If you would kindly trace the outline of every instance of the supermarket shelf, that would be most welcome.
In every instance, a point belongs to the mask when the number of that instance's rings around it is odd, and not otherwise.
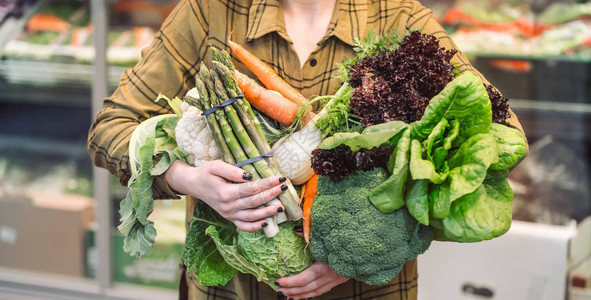
[[[50,62],[45,61],[13,60],[4,60],[0,62],[0,75],[6,82],[14,84],[30,84],[46,86],[83,85],[90,87],[93,82],[93,65]],[[113,67],[109,67],[108,80],[109,86],[117,87],[121,74],[127,69],[123,67]]]
[[[503,54],[487,53],[467,52],[463,52],[466,56],[472,60],[477,58],[488,59],[504,59],[509,60],[532,61],[543,61],[547,62],[551,61],[558,62],[583,63],[591,63],[591,53],[583,53],[571,55],[543,55],[527,54],[519,55]]]
[[[547,135],[552,136],[556,139],[570,145],[571,148],[581,152],[582,157],[589,156],[586,152],[588,148],[586,144],[591,143],[591,105],[587,104],[565,103],[553,103],[544,101],[522,100],[510,100],[509,105],[518,117],[530,142],[542,138]]]
[[[588,106],[578,104],[591,104],[591,63],[579,61],[551,60],[528,60],[514,64],[510,62],[497,61],[493,58],[478,57],[472,61],[472,65],[478,70],[509,99],[520,99],[536,100],[535,105],[528,105],[532,110],[540,107],[559,110],[567,112],[571,111],[576,113],[589,111]],[[532,102],[525,102],[525,106]]]
[[[536,100],[514,99],[510,99],[509,102],[511,109],[526,110],[538,111],[553,112],[566,113],[583,114],[591,114],[591,104],[584,103],[564,102],[542,101]]]
[[[36,138],[19,137],[0,135],[0,152],[8,150],[13,151],[19,150],[25,153],[36,153],[55,154],[59,154],[65,157],[80,159],[78,158],[87,158],[88,155],[85,142],[78,143],[61,140],[56,140]]]
[[[91,107],[91,90],[93,83],[93,66],[89,65],[35,61],[3,60],[0,63],[0,88],[3,92],[0,98],[0,102],[8,102],[42,104],[64,105],[82,107]],[[121,74],[127,69],[123,67],[116,67],[110,66],[108,70],[108,85],[111,92],[117,87]]]
[[[39,0],[32,4],[24,4],[29,7],[22,8],[24,12],[25,10],[25,14],[20,18],[9,17],[4,21],[0,27],[0,53],[1,55],[5,44],[11,39],[14,34],[21,31],[26,25],[29,20],[48,0]]]

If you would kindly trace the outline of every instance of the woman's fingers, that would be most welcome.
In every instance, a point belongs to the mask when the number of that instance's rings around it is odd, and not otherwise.
[[[244,183],[252,180],[252,174],[238,167],[231,165],[220,160],[216,160],[209,163],[208,168],[209,166],[209,172],[212,174],[234,182]]]
[[[263,206],[259,208],[253,209],[247,209],[238,211],[234,215],[235,219],[245,222],[256,222],[273,216],[283,211],[283,207],[276,205],[270,206]]]
[[[282,185],[286,180],[286,178],[281,176],[273,176],[271,177],[262,179],[250,182],[241,183],[234,186],[233,192],[236,196],[236,198],[243,198],[261,193],[274,187]]]
[[[244,221],[236,220],[233,222],[239,230],[250,232],[255,232],[262,229],[263,228],[268,225],[268,221],[266,220],[260,220],[256,222],[246,222]]]
[[[262,205],[264,205],[268,202],[277,197],[286,189],[283,185],[278,185],[268,189],[264,190],[257,193],[253,195],[246,196],[235,200],[232,203],[231,209],[236,210],[234,211],[256,208]]]
[[[325,263],[316,262],[305,270],[298,274],[278,279],[277,281],[280,286],[279,291],[290,298],[301,299],[313,297],[321,295],[329,291],[334,287],[349,280],[349,279],[340,276]]]

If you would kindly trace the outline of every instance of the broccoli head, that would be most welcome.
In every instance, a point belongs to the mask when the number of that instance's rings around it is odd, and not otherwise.
[[[311,215],[311,228],[309,249],[316,260],[326,263],[341,276],[355,279],[371,285],[382,285],[387,283],[398,275],[406,262],[415,258],[429,247],[433,238],[432,230],[428,227],[420,224],[410,215],[405,207],[391,213],[385,214],[379,211],[369,200],[370,191],[388,178],[387,172],[380,167],[369,171],[359,171],[335,183],[325,176],[320,176],[317,186],[318,193],[312,206]]]

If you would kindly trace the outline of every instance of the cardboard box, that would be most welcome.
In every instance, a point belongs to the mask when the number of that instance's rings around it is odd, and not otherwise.
[[[419,274],[419,299],[500,299],[547,300],[565,299],[567,292],[567,276],[569,268],[570,242],[577,233],[577,227],[574,222],[568,226],[556,226],[517,221],[513,221],[511,228],[506,234],[493,240],[475,243],[466,243],[434,242],[428,251],[418,258]]]
[[[94,220],[94,204],[92,199],[84,196],[59,194],[47,194],[40,193],[23,197],[12,197],[6,196],[0,199],[0,266],[14,268],[58,274],[84,277],[85,263],[85,247],[84,238],[88,225]]]

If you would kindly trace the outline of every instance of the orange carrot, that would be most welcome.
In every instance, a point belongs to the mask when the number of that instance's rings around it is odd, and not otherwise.
[[[299,92],[285,81],[266,64],[263,62],[253,54],[240,45],[228,40],[228,44],[231,49],[233,54],[250,70],[256,75],[256,76],[268,89],[277,91],[286,98],[294,103],[299,107],[303,106],[307,104],[307,99]]]
[[[62,32],[67,31],[70,27],[69,23],[53,15],[42,13],[38,13],[29,20],[27,24],[27,29],[33,31],[49,31]]]
[[[303,197],[304,201],[303,206],[303,226],[304,238],[308,244],[309,242],[311,226],[311,208],[315,197],[317,193],[317,189],[318,175],[314,173],[314,176],[307,182],[305,186],[305,190],[302,192],[304,196]]]
[[[297,105],[291,102],[279,94],[278,94],[266,89],[258,84],[247,76],[237,71],[235,71],[235,77],[241,91],[244,93],[245,97],[249,103],[266,115],[286,126],[290,125],[298,113],[298,109]],[[306,123],[314,117],[314,113],[308,113],[304,122]]]

